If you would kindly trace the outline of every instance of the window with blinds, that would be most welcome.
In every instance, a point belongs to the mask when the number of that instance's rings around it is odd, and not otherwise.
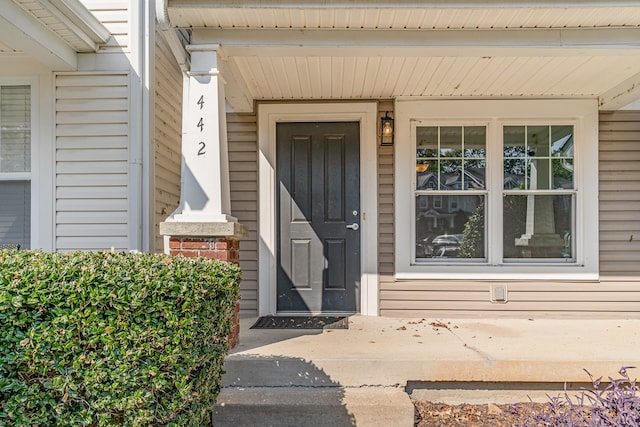
[[[20,248],[30,248],[31,195],[31,88],[27,85],[7,85],[0,87],[0,247],[20,246]]]

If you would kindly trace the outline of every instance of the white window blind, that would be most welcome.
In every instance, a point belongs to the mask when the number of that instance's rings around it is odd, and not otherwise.
[[[18,245],[22,248],[30,248],[30,227],[31,209],[30,205],[31,189],[30,177],[31,167],[31,90],[29,85],[0,86],[0,246]]]

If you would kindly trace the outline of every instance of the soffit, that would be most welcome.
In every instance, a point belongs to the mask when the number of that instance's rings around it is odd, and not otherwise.
[[[76,52],[96,52],[99,45],[105,43],[110,36],[109,31],[77,0],[10,0],[13,4],[23,10],[41,27],[49,31],[52,38],[58,38]],[[23,50],[12,46],[10,41],[0,40],[0,52],[9,51],[13,52]],[[24,32],[29,33],[29,28],[20,28]],[[40,40],[41,44],[46,44],[49,40]],[[4,15],[0,10],[0,16]]]
[[[497,7],[411,7],[416,2],[403,2],[401,7],[382,6],[360,7],[318,7],[316,2],[290,6],[270,7],[275,1],[250,1],[242,7],[228,7],[234,1],[221,1],[212,6],[203,1],[169,0],[168,11],[173,27],[191,30],[193,43],[218,43],[220,47],[228,100],[238,112],[252,109],[252,100],[283,100],[376,99],[409,97],[446,98],[599,98],[603,109],[617,109],[640,98],[640,6],[636,3],[598,7],[591,3],[577,2],[559,7],[549,7],[549,3],[528,7]],[[461,4],[464,0],[454,0],[451,4]]]
[[[547,28],[624,27],[640,27],[640,6],[593,7],[568,6],[560,7],[539,6],[523,7],[397,7],[393,6],[367,7],[305,7],[302,1],[298,7],[254,7],[246,6],[234,8],[223,7],[202,6],[193,1],[190,6],[182,2],[169,1],[168,14],[173,25],[180,28],[299,28],[356,29],[466,29]]]

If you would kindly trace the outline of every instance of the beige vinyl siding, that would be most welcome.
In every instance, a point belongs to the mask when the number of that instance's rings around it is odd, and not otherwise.
[[[588,282],[574,281],[545,281],[527,280],[499,282],[495,281],[417,280],[394,281],[388,274],[393,264],[393,252],[384,246],[383,236],[393,231],[393,217],[385,215],[388,207],[392,206],[393,198],[382,192],[389,175],[385,167],[390,155],[381,149],[379,154],[380,238],[380,314],[384,316],[413,317],[521,317],[525,318],[546,317],[640,317],[640,243],[634,239],[640,239],[640,112],[600,113],[599,185],[600,211],[600,280]],[[491,285],[505,285],[508,293],[508,303],[490,303]]]
[[[155,58],[155,93],[154,166],[155,193],[154,198],[154,235],[156,252],[163,252],[163,238],[159,233],[159,223],[166,220],[169,215],[177,208],[180,200],[182,102],[182,73],[170,51],[169,47],[161,33],[156,32]]]
[[[503,304],[493,304],[489,302],[491,284],[497,282],[463,281],[424,281],[397,282],[381,286],[381,316],[410,317],[511,317],[531,318],[542,317],[640,317],[640,285],[636,282],[573,282],[533,281],[509,282],[501,283],[507,286],[509,303]]]
[[[239,222],[248,228],[249,235],[240,241],[240,266],[242,270],[241,297],[240,305],[241,315],[246,316],[257,316],[257,280],[258,258],[257,223],[257,123],[255,114],[227,114],[227,120],[231,205],[232,215],[238,218]]]
[[[601,112],[600,119],[599,171],[600,183],[599,195],[600,201],[600,271],[603,278],[630,280],[640,280],[640,111]]]
[[[130,41],[129,35],[130,31],[130,14],[129,5],[130,0],[81,0],[85,7],[93,13],[109,31],[112,35],[108,42],[100,48],[100,52],[114,52],[129,51]]]
[[[379,277],[380,283],[388,283],[394,281],[394,242],[395,238],[394,221],[394,150],[393,146],[382,146],[378,145],[378,202],[379,206],[378,215],[378,234],[379,256],[378,261]],[[393,105],[392,101],[381,101],[379,104],[379,116],[384,118],[386,111],[393,113]]]
[[[129,248],[128,222],[129,194],[129,77],[126,73],[92,73],[88,74],[62,74],[56,76],[55,203],[55,249],[60,251],[117,249],[125,250]]]

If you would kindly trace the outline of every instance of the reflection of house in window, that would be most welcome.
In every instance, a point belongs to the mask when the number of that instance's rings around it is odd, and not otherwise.
[[[417,172],[417,189],[422,190],[433,190],[438,189],[438,180],[437,175],[432,172],[427,171]]]
[[[426,210],[428,207],[428,200],[427,196],[420,196],[418,200],[418,206],[420,210]]]
[[[439,209],[442,208],[442,196],[435,196],[433,202],[433,206],[435,209]]]
[[[451,196],[450,199],[449,206],[450,212],[458,209],[458,198],[454,196]]]

